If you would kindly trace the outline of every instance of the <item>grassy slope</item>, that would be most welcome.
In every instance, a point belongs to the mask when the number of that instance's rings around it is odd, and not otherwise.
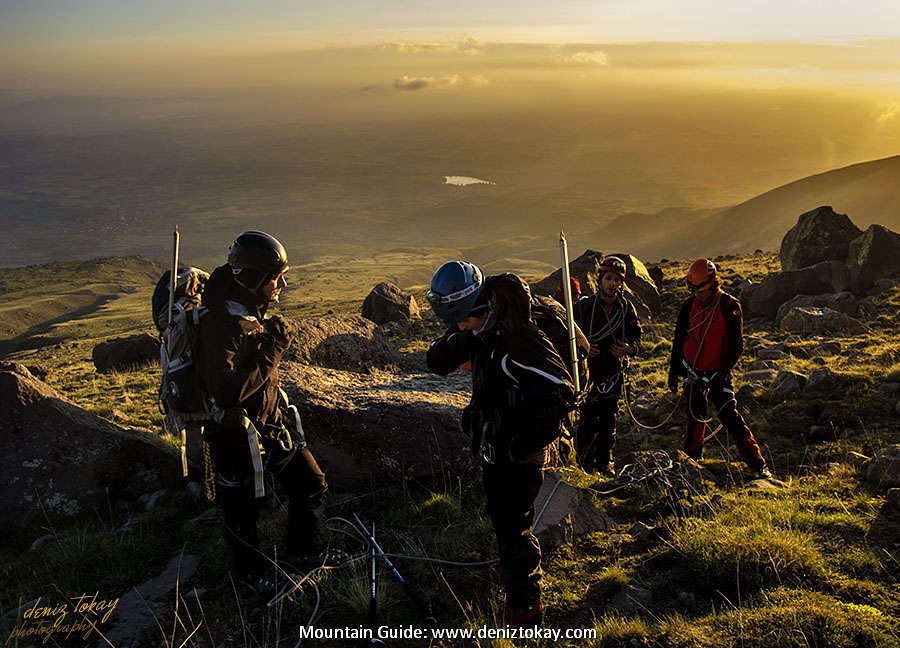
[[[870,454],[896,438],[895,398],[883,390],[885,382],[900,380],[900,289],[894,288],[866,302],[872,336],[844,343],[845,352],[826,360],[841,378],[827,393],[802,393],[781,403],[757,388],[740,402],[779,475],[791,484],[773,495],[750,496],[741,488],[745,477],[723,435],[710,445],[706,465],[721,481],[704,495],[672,507],[675,497],[647,484],[596,502],[621,523],[621,531],[592,533],[569,545],[546,547],[544,565],[549,627],[597,626],[602,637],[589,646],[898,646],[897,550],[900,539],[897,517],[882,510],[885,490],[867,483],[843,461],[851,450]],[[242,623],[227,572],[216,507],[198,508],[181,493],[173,493],[154,511],[144,512],[140,504],[111,500],[107,509],[60,527],[46,521],[11,531],[1,553],[0,604],[5,612],[20,599],[84,591],[121,592],[157,574],[179,550],[201,555],[201,567],[192,584],[207,590],[189,609],[195,622],[205,617],[204,627],[195,637],[199,645],[276,645],[276,636],[294,642],[295,628],[311,613],[312,592],[296,605],[265,613],[241,595],[246,621]],[[413,483],[366,493],[332,492],[328,513],[348,517],[354,510],[377,522],[379,539],[388,551],[475,562],[496,555],[477,475],[440,475],[428,484]],[[138,291],[55,329],[62,347],[46,346],[12,354],[23,361],[41,363],[54,370],[50,382],[82,406],[140,427],[160,429],[155,407],[156,369],[98,375],[89,363],[93,341],[111,329],[117,333],[142,329],[148,296]],[[401,561],[402,572],[428,597],[439,603],[438,614],[444,626],[492,624],[500,600],[496,586],[482,569],[458,569]],[[301,314],[323,312],[353,313],[377,269],[404,267],[399,256],[386,264],[363,260],[345,265],[352,274],[336,278],[331,267],[320,268],[332,283],[295,281],[288,309]],[[364,624],[367,602],[363,568],[331,573],[320,581],[323,594],[320,627]],[[647,345],[632,374],[652,389],[662,389],[673,310],[647,327]],[[379,619],[394,625],[415,622],[418,614],[386,572],[382,572]],[[844,428],[853,427],[858,434],[809,443],[802,436],[825,407],[841,412]],[[640,432],[620,418],[620,450],[679,446],[678,434],[648,435]],[[606,605],[628,585],[651,589],[654,602],[641,612],[607,615]],[[774,255],[720,259],[726,275],[759,276],[778,267]],[[263,511],[260,528],[266,550],[279,543],[286,514],[284,506]],[[664,540],[638,541],[624,532],[637,520],[662,526]],[[792,356],[777,364],[808,371],[813,361]],[[584,486],[596,481],[577,470],[566,469],[566,478]],[[783,342],[783,334],[751,329],[749,337]],[[132,535],[114,532],[132,515],[138,523]],[[664,263],[665,276],[679,276],[686,263]],[[27,553],[33,539],[50,532],[54,539]],[[813,342],[786,343],[798,353]],[[408,348],[421,348],[424,340],[404,340]],[[336,293],[352,277],[353,291]]]

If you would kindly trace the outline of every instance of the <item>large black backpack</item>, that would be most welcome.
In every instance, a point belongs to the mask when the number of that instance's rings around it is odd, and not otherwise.
[[[571,365],[572,361],[570,349],[566,312],[564,307],[554,299],[548,296],[532,294],[531,299],[531,311],[533,321],[549,339],[571,373]],[[578,357],[578,362],[580,385],[583,391],[588,381],[588,374],[587,355],[590,348],[590,343],[575,323],[576,349]]]

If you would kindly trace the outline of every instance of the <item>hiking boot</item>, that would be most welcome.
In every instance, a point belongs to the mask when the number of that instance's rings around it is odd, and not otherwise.
[[[341,549],[329,547],[320,551],[315,551],[304,554],[290,553],[283,559],[279,560],[286,570],[302,573],[321,567],[335,567],[349,561],[349,555]]]
[[[755,471],[755,478],[760,479],[774,479],[774,476],[770,469],[765,465]]]
[[[503,616],[505,625],[512,627],[524,627],[541,626],[543,619],[543,605],[539,602],[527,607],[518,608],[508,605],[505,607]]]

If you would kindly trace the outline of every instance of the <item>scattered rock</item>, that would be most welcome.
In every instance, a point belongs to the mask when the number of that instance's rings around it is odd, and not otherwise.
[[[540,490],[535,500],[536,521],[534,527],[534,532],[542,542],[560,543],[569,542],[574,538],[589,532],[616,528],[616,522],[600,509],[595,506],[582,490],[567,483],[556,472],[547,472]]]
[[[881,225],[873,224],[862,234],[850,242],[848,251],[847,260],[853,287],[856,292],[862,292],[872,285],[878,279],[890,277],[900,271],[900,235]]]
[[[185,554],[174,557],[160,575],[134,588],[130,588],[119,597],[119,602],[104,631],[106,642],[99,640],[98,646],[114,645],[118,648],[136,648],[145,644],[142,640],[143,635],[149,631],[157,632],[159,623],[168,618],[174,607],[174,593],[177,586],[180,590],[191,579],[199,564],[199,557]]]
[[[807,381],[806,386],[807,389],[826,389],[832,387],[835,381],[835,373],[829,368],[824,366],[812,370]]]
[[[757,361],[750,362],[747,367],[748,371],[770,370],[774,370],[777,368],[777,364],[771,360],[755,360]]]
[[[641,611],[647,610],[652,603],[653,598],[651,590],[628,584],[625,588],[610,600],[606,607],[606,612],[626,615]]]
[[[94,347],[92,354],[92,359],[96,369],[101,372],[105,372],[122,369],[127,369],[159,361],[159,341],[148,333],[141,334],[118,338],[101,343]]]
[[[815,356],[810,359],[811,364],[817,364],[815,365],[823,366],[827,364],[826,360],[820,356]]]
[[[18,521],[31,514],[40,515],[41,506],[50,515],[72,516],[86,509],[105,504],[105,491],[134,498],[154,485],[158,487],[178,479],[181,473],[178,452],[156,436],[139,430],[123,428],[79,407],[61,396],[48,385],[34,378],[25,367],[16,363],[3,363],[0,373],[0,456],[4,457],[4,479],[7,485],[0,492],[0,520]]]
[[[779,308],[776,315],[776,323],[780,326],[783,319],[792,308],[796,307],[827,308],[851,316],[856,316],[859,312],[859,303],[856,297],[849,291],[812,296],[806,295],[799,295],[782,304]]]
[[[751,492],[774,492],[787,487],[788,484],[780,480],[772,478],[764,478],[750,481],[747,485],[747,489]]]
[[[860,235],[862,231],[854,225],[846,215],[837,213],[829,206],[822,206],[800,215],[796,225],[787,232],[782,241],[780,251],[781,266],[783,270],[793,270],[810,266],[823,261],[839,260],[844,261],[847,256],[849,242]]]
[[[677,599],[681,602],[685,604],[692,604],[696,601],[696,597],[694,593],[682,591],[677,594]]]
[[[655,285],[659,288],[661,288],[663,284],[664,279],[664,275],[663,271],[661,267],[657,265],[649,267],[648,272]]]
[[[756,383],[769,384],[776,375],[774,370],[753,370],[755,371],[750,371],[743,374],[743,380],[752,383]]]
[[[807,381],[807,377],[800,373],[788,370],[782,370],[777,376],[770,387],[770,392],[774,395],[781,398],[785,398],[803,389]]]
[[[850,273],[842,261],[824,261],[815,265],[797,270],[791,270],[768,276],[760,283],[745,290],[741,297],[745,319],[764,317],[772,321],[776,316],[780,306],[797,295],[815,295],[842,292],[850,288]]]
[[[644,541],[651,539],[655,536],[657,530],[656,527],[652,527],[642,522],[638,521],[629,529],[629,534],[637,540]]]
[[[900,485],[900,444],[894,444],[884,448],[873,456],[869,463],[866,477],[869,481],[880,485],[891,486],[896,486]]]
[[[392,321],[407,321],[421,318],[418,306],[413,296],[402,292],[398,286],[389,282],[381,282],[374,287],[362,304],[362,316],[376,323],[384,323]]]
[[[805,334],[824,334],[850,336],[868,333],[868,328],[858,320],[845,314],[826,308],[802,307],[793,307],[783,317],[780,324],[782,330]]]
[[[842,349],[842,345],[840,341],[832,341],[834,340],[820,343],[816,348],[816,353],[830,355],[836,355],[840,353]]]
[[[782,349],[771,347],[760,349],[757,353],[757,358],[760,360],[779,360],[788,357],[788,354]]]
[[[883,383],[882,387],[883,391],[888,394],[894,394],[900,391],[900,383],[893,382]]]
[[[27,364],[26,367],[31,374],[40,381],[47,382],[53,375],[53,370],[41,364]]]

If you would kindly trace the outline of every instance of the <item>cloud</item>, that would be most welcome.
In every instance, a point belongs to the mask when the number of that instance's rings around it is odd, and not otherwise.
[[[489,84],[488,79],[481,75],[477,75],[470,77],[463,77],[457,73],[449,76],[439,77],[413,77],[406,75],[396,79],[394,82],[394,88],[401,90],[420,90],[428,88],[437,89],[451,89],[465,87],[482,87]]]
[[[381,47],[387,49],[391,49],[396,52],[401,53],[446,52],[458,52],[468,55],[476,55],[481,53],[480,47],[481,43],[476,39],[466,34],[460,41],[436,42],[414,42],[408,41],[383,43]]]
[[[892,121],[900,116],[900,103],[893,103],[882,107],[880,107],[878,113],[875,118],[876,124],[883,125]]]
[[[456,45],[451,43],[415,42],[394,42],[385,44],[381,47],[392,49],[396,52],[405,53],[414,53],[436,51],[450,51],[456,49]]]
[[[590,51],[579,52],[569,55],[561,55],[556,57],[556,62],[561,64],[576,65],[594,65],[609,66],[608,56],[601,50]]]

